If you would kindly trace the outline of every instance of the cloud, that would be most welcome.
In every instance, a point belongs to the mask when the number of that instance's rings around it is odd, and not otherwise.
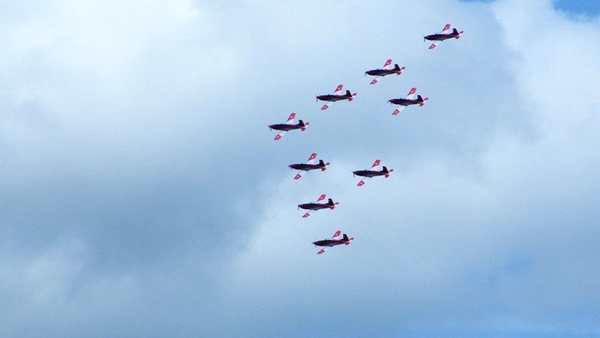
[[[72,1],[43,1],[33,10],[14,3],[9,9],[13,14],[0,28],[0,71],[3,75],[0,123],[2,257],[9,263],[2,268],[2,335],[197,336],[271,336],[289,332],[301,336],[375,336],[588,335],[597,333],[597,196],[598,132],[596,75],[595,21],[577,21],[553,9],[551,1],[474,3],[428,1],[420,4],[379,1],[376,5],[291,2],[284,5],[258,1],[213,3],[183,1],[80,4]],[[292,132],[277,143],[267,125],[284,121],[292,110],[311,124],[306,132]],[[350,171],[368,167],[376,157],[395,171],[389,179],[375,178],[359,189]],[[374,88],[361,73],[391,58],[407,68],[401,77],[385,77]],[[304,161],[311,152],[332,163],[326,172],[311,172],[296,183],[287,164]],[[441,28],[447,21],[466,31],[460,40],[443,42],[432,52],[420,38]],[[323,113],[313,96],[333,91],[338,83],[359,94],[353,102],[339,102]],[[413,85],[430,100],[423,108],[409,107],[396,117],[387,99],[404,96]],[[336,247],[319,257],[310,242],[332,235],[337,228],[357,238],[350,246]],[[316,199],[323,192],[341,204],[335,210],[322,210],[303,220],[295,205]]]

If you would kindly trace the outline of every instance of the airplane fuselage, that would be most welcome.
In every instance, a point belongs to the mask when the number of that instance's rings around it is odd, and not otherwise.
[[[289,165],[290,168],[298,170],[307,171],[326,168],[324,167],[326,166],[319,164],[307,164],[302,163],[298,164],[293,164]]]
[[[275,130],[284,131],[288,131],[292,130],[301,129],[305,127],[305,125],[299,124],[273,124],[268,126],[270,127],[268,128]]]
[[[371,70],[364,72],[368,75],[373,76],[385,76],[393,74],[399,74],[400,72],[396,70],[392,69],[373,69],[375,70]]]
[[[343,239],[339,240],[327,239],[323,239],[325,240],[321,240],[313,242],[314,245],[319,246],[324,246],[331,247],[335,246],[349,243],[349,241]]]
[[[426,40],[433,41],[443,41],[448,39],[455,38],[460,35],[454,34],[441,34],[437,33],[439,34],[434,34],[428,35],[424,37]]]
[[[356,170],[358,171],[353,171],[353,174],[358,176],[365,177],[372,177],[388,175],[390,173],[388,172],[383,171],[365,170]]]
[[[304,203],[306,204],[301,204],[297,206],[300,208],[306,210],[319,210],[329,208],[331,208],[335,206],[328,203]]]
[[[318,100],[330,102],[336,102],[342,100],[348,100],[352,98],[352,96],[342,95],[326,94],[328,95],[320,95],[316,97]]]
[[[410,99],[398,98],[396,99],[391,99],[387,102],[393,103],[391,104],[406,106],[418,104],[422,103],[422,101],[417,99]]]

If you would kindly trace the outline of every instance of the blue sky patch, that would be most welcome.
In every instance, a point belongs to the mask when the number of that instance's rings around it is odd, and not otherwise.
[[[588,0],[558,0],[554,2],[554,7],[561,10],[577,14],[581,14],[593,16],[600,14],[600,1]]]

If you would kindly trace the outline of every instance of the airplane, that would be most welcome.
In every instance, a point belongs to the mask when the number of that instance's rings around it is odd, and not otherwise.
[[[396,105],[401,105],[401,107],[400,107],[393,112],[392,115],[396,115],[400,113],[406,106],[412,105],[419,104],[419,106],[423,106],[428,99],[428,97],[422,99],[421,95],[417,95],[417,99],[413,99],[417,89],[416,87],[413,87],[408,94],[406,98],[401,98],[391,99],[387,102],[389,102]]]
[[[424,35],[424,40],[426,40],[433,41],[432,46],[431,44],[429,48],[430,50],[435,48],[439,42],[449,39],[453,38],[455,39],[459,39],[460,35],[464,33],[464,31],[460,31],[460,33],[455,27],[451,33],[447,33],[450,31],[450,24],[446,24],[443,29],[441,33],[433,34],[425,36]]]
[[[350,238],[345,234],[344,233],[342,239],[335,239],[341,235],[341,231],[339,230],[335,232],[335,233],[332,237],[332,239],[325,239],[313,242],[312,244],[316,246],[322,247],[322,249],[316,254],[321,254],[325,253],[326,249],[335,246],[344,244],[345,245],[350,245],[350,241],[354,240],[354,237]]]
[[[327,203],[318,203],[321,201],[325,200],[326,196],[325,194],[322,194],[316,202],[317,203],[310,203],[300,204],[299,203],[298,208],[306,210],[309,210],[302,217],[302,218],[306,218],[310,216],[310,212],[328,208],[332,210],[336,207],[335,206],[339,204],[339,202],[334,203],[332,199],[330,198],[329,198]]]
[[[320,110],[324,110],[328,109],[331,104],[341,100],[345,100],[352,101],[353,97],[357,95],[356,93],[352,93],[348,90],[347,89],[345,94],[341,94],[343,87],[344,86],[341,84],[337,86],[337,87],[334,94],[329,94],[316,96],[316,100],[326,101],[327,103]]]
[[[394,65],[393,69],[391,65],[392,63],[392,59],[388,59],[385,64],[384,63],[383,69],[377,69],[369,70],[365,72],[365,75],[375,76],[378,77],[382,77],[393,74],[401,75],[401,71],[405,69],[405,67],[399,67],[398,64],[394,64]],[[372,80],[370,84],[373,85],[377,83],[378,82],[376,78]]]
[[[316,164],[314,163],[317,156],[317,153],[312,153],[310,157],[309,158],[307,163],[301,163],[288,165],[291,169],[300,170],[301,172],[297,174],[294,178],[294,180],[299,180],[302,176],[302,171],[306,171],[307,172],[311,170],[321,169],[319,170],[324,171],[325,171],[327,166],[331,163],[329,162],[325,163],[323,160],[319,160],[319,163]]]
[[[375,169],[380,165],[380,161],[381,160],[377,159],[376,160],[373,164],[370,170],[359,170],[353,171],[354,176],[366,177],[370,178],[380,176],[385,176],[385,178],[389,178],[389,177],[391,173],[395,169],[392,169],[388,170],[386,166],[383,166],[382,170],[380,171]],[[361,180],[358,184],[359,187],[365,184],[364,180]]]
[[[294,124],[294,122],[296,115],[295,113],[291,113],[286,123],[274,124],[269,125],[270,130],[276,130],[280,131],[273,140],[277,141],[280,140],[285,133],[291,130],[301,129],[301,131],[305,131],[310,122],[304,122],[300,119],[298,124]]]

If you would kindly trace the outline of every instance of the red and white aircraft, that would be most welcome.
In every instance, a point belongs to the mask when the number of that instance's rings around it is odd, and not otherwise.
[[[453,38],[455,39],[459,39],[460,35],[464,33],[464,31],[460,31],[460,33],[455,27],[451,33],[450,30],[450,24],[446,24],[443,29],[441,33],[433,34],[425,36],[424,37],[425,40],[433,41],[429,48],[430,50],[435,48],[439,42],[449,39]]]
[[[325,194],[322,194],[316,202],[301,204],[298,205],[298,208],[306,210],[308,210],[302,217],[302,218],[306,218],[310,216],[310,212],[313,211],[317,211],[323,209],[329,209],[333,210],[339,203],[340,202],[335,202],[330,198],[329,198],[327,203],[318,203],[321,201],[325,200],[326,196]]]
[[[296,115],[295,113],[291,113],[286,123],[274,124],[268,126],[272,130],[276,130],[280,131],[273,140],[280,140],[285,133],[291,130],[301,129],[301,131],[305,131],[310,122],[303,122],[303,120],[299,120],[299,124],[295,124],[294,122]]]
[[[292,169],[299,170],[299,173],[295,175],[294,180],[299,180],[302,176],[303,171],[307,172],[311,170],[315,170],[320,169],[321,171],[325,171],[330,162],[325,163],[323,160],[319,160],[319,163],[314,163],[318,154],[313,152],[309,158],[307,163],[301,163],[288,165]]]
[[[352,101],[353,97],[357,95],[356,93],[352,93],[347,89],[344,95],[343,93],[342,95],[343,85],[341,84],[337,86],[334,94],[328,94],[316,96],[317,101],[319,100],[327,102],[320,110],[324,110],[328,109],[331,104],[341,100],[345,100]]]
[[[318,246],[323,248],[316,254],[321,254],[325,253],[326,249],[334,246],[341,245],[349,245],[350,241],[354,240],[354,237],[350,238],[345,234],[344,233],[342,239],[337,239],[341,234],[341,230],[339,230],[335,232],[335,233],[332,237],[332,239],[325,239],[318,241],[313,242],[313,245]]]
[[[400,113],[406,106],[419,104],[418,105],[422,107],[429,98],[423,98],[418,94],[417,99],[413,99],[415,95],[417,88],[413,87],[408,94],[406,98],[401,98],[391,99],[387,102],[397,105],[402,106],[392,112],[392,115],[396,115]]]
[[[376,159],[372,166],[370,170],[357,170],[352,172],[356,176],[365,177],[370,178],[380,176],[384,176],[385,178],[389,178],[390,174],[395,170],[393,169],[388,170],[386,166],[383,166],[382,170],[377,170],[380,164],[380,160]],[[364,180],[362,180],[356,185],[360,187],[365,184]]]
[[[377,69],[369,70],[365,72],[365,75],[368,75],[378,77],[382,77],[393,74],[401,75],[402,71],[406,68],[405,67],[401,67],[400,68],[398,64],[394,64],[393,68],[392,66],[392,59],[388,59],[385,64],[384,63],[383,69]],[[369,83],[372,85],[376,84],[378,82],[376,77]]]

